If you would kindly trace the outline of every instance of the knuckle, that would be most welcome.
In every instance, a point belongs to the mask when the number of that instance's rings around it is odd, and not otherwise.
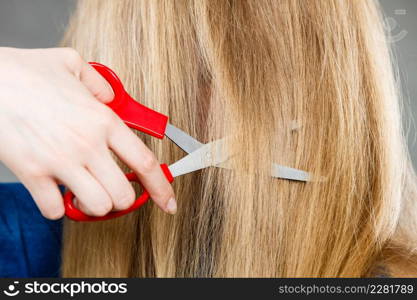
[[[95,120],[98,127],[100,128],[107,129],[113,126],[117,120],[116,116],[111,110],[106,107],[102,107],[96,110]]]
[[[85,140],[80,138],[80,139],[75,140],[68,151],[66,159],[69,161],[72,159],[69,157],[74,157],[78,159],[75,161],[81,160],[82,162],[83,158],[88,158],[93,157],[92,153],[91,153],[94,148],[94,141],[90,139],[91,140]]]
[[[158,168],[158,162],[154,154],[153,153],[149,153],[145,155],[144,155],[140,161],[139,166],[139,171],[145,174],[147,174],[154,170],[157,166]]]
[[[81,60],[81,56],[74,48],[66,47],[61,49],[66,60],[69,64],[75,64],[79,63],[82,59]]]
[[[49,166],[48,167],[51,171],[56,169],[58,166],[59,168],[64,167],[71,166],[71,162],[67,161],[67,159],[62,156],[49,153],[46,153],[40,157],[40,159],[45,166]]]
[[[66,65],[68,69],[76,75],[79,76],[81,69],[83,60],[81,56],[75,49],[71,48],[63,48],[59,51],[61,51],[63,59],[64,65]]]
[[[133,203],[135,199],[135,194],[132,190],[132,192],[130,192],[117,198],[117,199],[115,202],[115,208],[120,209],[126,209],[130,207]]]
[[[96,206],[89,209],[89,210],[93,216],[104,216],[112,210],[113,206],[111,202],[109,201],[105,201]]]
[[[68,148],[69,148],[65,154],[61,155],[63,162],[58,165],[60,166],[65,166],[69,169],[72,169],[81,162],[87,163],[100,161],[100,152],[103,147],[104,143],[99,134],[88,134],[82,138],[81,136],[74,139],[72,143]]]
[[[32,163],[28,163],[25,167],[23,172],[24,174],[23,175],[25,178],[40,179],[47,175],[45,174],[47,173],[44,167],[42,167],[37,164]]]

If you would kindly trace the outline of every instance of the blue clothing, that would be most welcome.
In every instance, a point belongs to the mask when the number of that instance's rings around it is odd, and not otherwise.
[[[22,184],[16,183],[0,183],[0,277],[55,277],[59,276],[60,264],[60,256],[62,225],[61,220],[55,221],[49,220],[43,217],[29,193]]]

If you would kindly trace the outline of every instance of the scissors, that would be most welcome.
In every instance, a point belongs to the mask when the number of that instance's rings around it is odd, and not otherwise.
[[[168,117],[141,104],[133,99],[125,90],[122,83],[116,74],[109,68],[99,63],[93,62],[89,64],[96,69],[110,84],[114,92],[114,97],[113,101],[107,104],[124,122],[127,126],[157,138],[162,139],[165,135],[180,148],[188,154],[188,155],[170,165],[162,164],[160,166],[168,181],[172,183],[175,177],[179,176],[212,166],[230,169],[232,167],[226,163],[232,154],[224,150],[225,137],[206,144],[203,144],[180,129],[168,123]],[[101,221],[116,218],[131,212],[137,209],[147,202],[150,196],[145,189],[130,207],[124,210],[111,212],[104,216],[97,217],[87,215],[76,207],[73,201],[74,195],[71,191],[67,191],[64,196],[65,215],[69,218],[76,221]],[[307,172],[283,166],[273,163],[271,170],[271,175],[276,178],[280,178],[299,181],[311,181],[311,175]],[[141,183],[135,173],[131,172],[126,174],[127,179],[132,182]]]

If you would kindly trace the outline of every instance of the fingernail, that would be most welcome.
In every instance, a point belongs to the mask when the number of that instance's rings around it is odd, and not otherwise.
[[[166,207],[166,211],[171,214],[175,214],[177,210],[177,206],[175,198],[170,198],[168,202]]]

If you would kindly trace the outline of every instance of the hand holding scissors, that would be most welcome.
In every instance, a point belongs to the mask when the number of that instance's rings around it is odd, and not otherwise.
[[[44,217],[50,219],[58,219],[65,215],[63,196],[58,185],[64,185],[76,194],[77,206],[90,215],[103,216],[113,209],[120,210],[130,207],[135,199],[135,191],[112,156],[111,151],[115,154],[140,177],[142,183],[156,204],[167,213],[175,213],[175,197],[173,189],[160,168],[156,156],[107,105],[114,97],[114,93],[109,83],[73,49],[67,48],[35,49],[0,48],[0,59],[3,67],[0,72],[0,87],[2,92],[0,96],[0,159],[26,188]]]
[[[107,105],[130,127],[160,139],[166,136],[179,147],[187,153],[186,156],[169,166],[162,164],[161,168],[169,182],[173,181],[175,177],[199,170],[208,167],[213,166],[225,168],[231,168],[226,164],[232,154],[225,151],[225,139],[220,139],[207,144],[203,144],[176,127],[168,123],[168,117],[150,109],[137,102],[128,95],[118,77],[112,70],[105,66],[98,63],[90,63],[109,83],[113,89],[115,96],[113,101]],[[136,200],[132,206],[124,210],[111,212],[105,216],[97,217],[87,215],[76,207],[73,202],[74,195],[69,190],[64,197],[64,203],[67,216],[71,219],[78,221],[93,221],[106,220],[121,216],[135,210],[144,204],[149,198],[149,193],[145,190]],[[273,177],[301,181],[309,181],[310,175],[303,171],[275,164],[271,164],[271,174]],[[125,176],[131,181],[140,182],[135,173],[129,173]]]

